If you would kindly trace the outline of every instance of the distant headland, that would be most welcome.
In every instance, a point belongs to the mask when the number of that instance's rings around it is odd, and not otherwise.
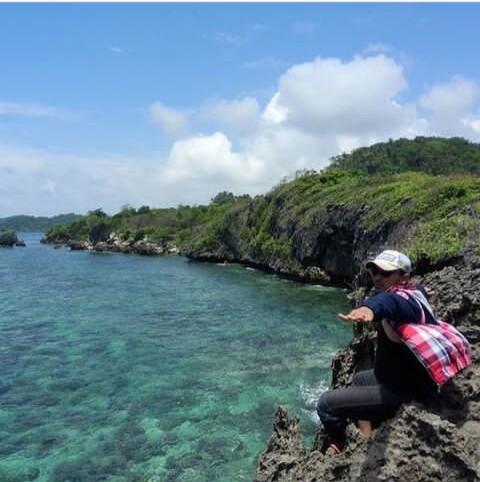
[[[0,218],[0,232],[8,230],[11,230],[19,232],[43,232],[56,225],[60,224],[69,223],[81,218],[81,215],[70,213],[62,214],[50,217],[23,215],[18,215]]]

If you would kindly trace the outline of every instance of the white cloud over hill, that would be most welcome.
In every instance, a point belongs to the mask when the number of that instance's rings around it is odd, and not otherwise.
[[[408,80],[403,66],[391,57],[382,53],[355,57],[350,60],[318,57],[309,62],[293,65],[280,76],[274,94],[263,106],[254,96],[206,101],[187,112],[157,101],[149,107],[150,118],[172,141],[169,152],[163,157],[145,159],[114,155],[92,158],[13,148],[0,144],[0,168],[4,181],[0,194],[0,215],[23,212],[35,214],[30,206],[39,206],[38,213],[54,214],[63,211],[83,212],[100,206],[111,212],[118,210],[122,204],[164,206],[173,206],[179,203],[205,203],[221,190],[254,194],[265,192],[283,177],[303,168],[318,169],[326,166],[330,156],[390,138],[411,137],[418,135],[461,135],[480,142],[479,84],[474,80],[459,76],[433,84],[417,99],[403,100],[408,93]],[[17,208],[12,207],[13,199]]]
[[[252,97],[245,97],[241,99],[236,99],[229,101],[223,99],[215,102],[207,103],[201,110],[200,116],[223,127],[234,135],[243,135],[251,133],[257,129],[260,115],[260,107],[258,101]]]
[[[480,91],[478,83],[460,76],[456,76],[448,82],[438,84],[432,87],[426,94],[421,97],[419,102],[422,107],[430,112],[429,121],[430,130],[439,135],[455,135],[478,139],[480,132],[480,113],[476,109]]]

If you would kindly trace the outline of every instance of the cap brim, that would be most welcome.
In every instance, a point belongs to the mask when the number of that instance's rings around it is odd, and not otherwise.
[[[372,267],[373,265],[378,267],[379,268],[384,271],[395,271],[399,270],[399,268],[391,263],[387,261],[381,260],[373,260],[375,261],[370,261],[366,263],[366,267],[367,269]]]

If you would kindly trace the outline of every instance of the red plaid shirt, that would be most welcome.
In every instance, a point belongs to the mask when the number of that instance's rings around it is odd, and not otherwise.
[[[420,305],[420,319],[398,325],[392,322],[391,325],[425,368],[431,377],[438,385],[442,385],[457,373],[470,365],[471,361],[470,345],[466,338],[453,326],[445,322],[439,320],[434,323],[426,323],[425,311],[427,310],[433,315],[432,309],[423,295],[413,284],[403,286],[396,286],[389,288],[388,292],[396,294],[406,299],[413,299]]]

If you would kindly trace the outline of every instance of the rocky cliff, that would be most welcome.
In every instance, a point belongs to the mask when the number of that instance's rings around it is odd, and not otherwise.
[[[323,435],[320,429],[314,447],[306,447],[303,443],[299,432],[298,419],[289,417],[285,411],[279,408],[276,415],[272,434],[266,450],[260,456],[254,478],[255,482],[280,481],[426,481],[480,481],[480,323],[480,297],[477,289],[480,284],[480,257],[472,251],[466,251],[449,265],[418,278],[432,293],[432,301],[438,316],[453,323],[469,338],[473,347],[473,365],[443,387],[437,399],[427,407],[414,403],[404,405],[393,419],[382,424],[377,430],[373,439],[368,441],[364,440],[353,427],[349,427],[347,448],[340,456],[323,455],[319,450]],[[370,333],[359,332],[348,347],[338,353],[332,363],[334,386],[348,385],[355,370],[370,364],[374,342]]]

